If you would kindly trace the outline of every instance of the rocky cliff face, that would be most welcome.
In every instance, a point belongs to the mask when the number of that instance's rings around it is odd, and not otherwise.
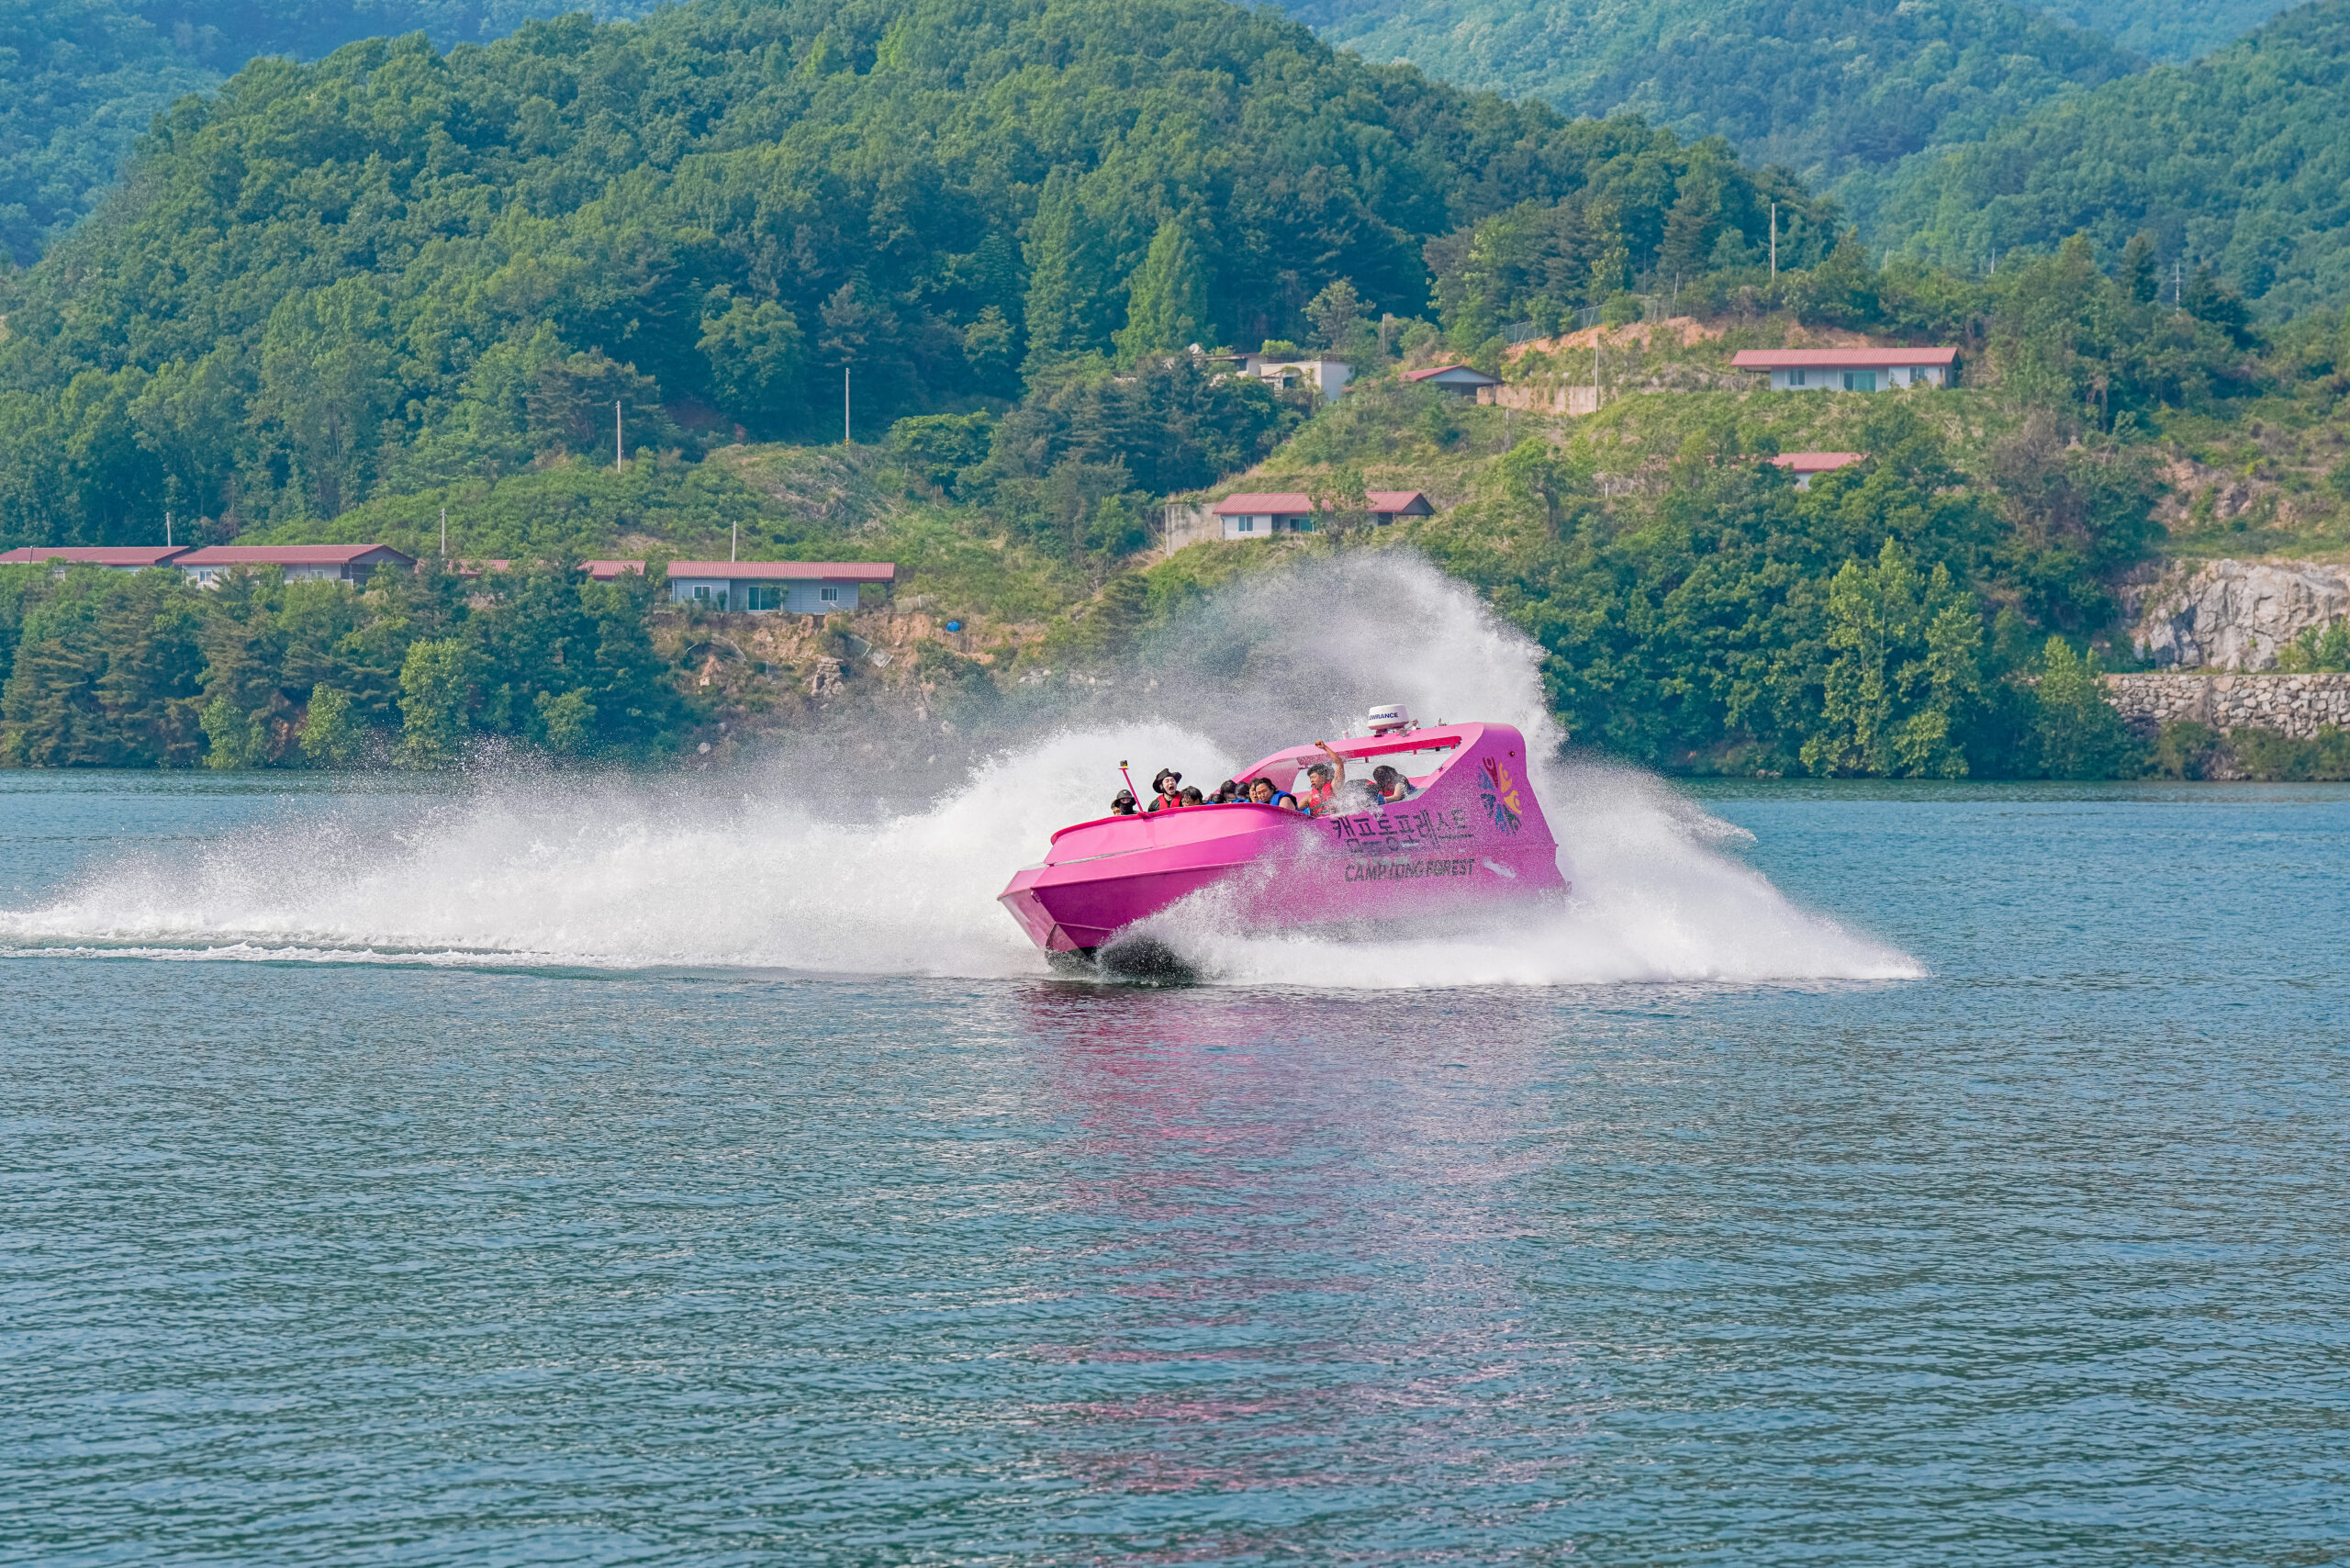
[[[2177,566],[2154,581],[2124,588],[2123,603],[2139,656],[2177,667],[2255,671],[2274,668],[2278,647],[2306,629],[2350,617],[2350,568],[2301,562],[2241,562],[2224,558],[2183,570]]]

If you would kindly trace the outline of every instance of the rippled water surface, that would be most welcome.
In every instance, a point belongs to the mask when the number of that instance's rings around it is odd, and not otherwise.
[[[1762,947],[1705,977],[1722,905],[1703,892],[1650,907],[1640,947],[1670,979],[1570,984],[1328,985],[1240,965],[1190,989],[1103,988],[986,962],[856,961],[881,937],[795,953],[704,933],[788,928],[721,833],[630,873],[630,962],[600,960],[586,901],[508,956],[442,938],[509,879],[461,879],[487,849],[423,861],[418,786],[0,773],[0,1560],[95,1562],[1552,1562],[2315,1563],[2350,1559],[2350,793],[2338,789],[1752,788],[1704,794],[1716,846],[1870,954],[1802,977]],[[398,860],[459,891],[375,933],[325,894]],[[806,941],[905,894],[807,860]],[[226,843],[244,862],[234,896],[171,877]]]

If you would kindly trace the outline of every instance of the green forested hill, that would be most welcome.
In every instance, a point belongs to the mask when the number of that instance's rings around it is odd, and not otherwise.
[[[1877,212],[1877,237],[1958,268],[1980,268],[1993,252],[2050,246],[2080,230],[2113,252],[2142,230],[2154,235],[2165,275],[2175,261],[2208,264],[2232,280],[2267,314],[2282,316],[2350,297],[2350,0],[2322,0],[2281,17],[2248,39],[2192,66],[2165,67],[2043,108],[1972,145],[1912,165],[1886,195]]]
[[[1688,137],[1723,134],[1747,159],[1787,165],[1818,185],[1931,146],[1983,134],[2000,119],[2061,95],[2128,73],[2141,62],[2109,42],[2003,0],[1739,0],[1722,6],[1685,0],[1306,0],[1292,8],[1332,41],[1374,60],[1404,59],[1444,79],[1542,99],[1579,116],[1636,111]]]
[[[624,0],[588,7],[555,0],[252,0],[223,6],[185,0],[0,0],[0,254],[25,264],[90,209],[113,183],[123,161],[155,116],[184,94],[209,90],[255,55],[282,53],[313,58],[362,37],[423,29],[442,44],[494,39],[530,17],[585,7],[613,16],[641,9]]]
[[[1590,254],[1559,287],[1569,305],[1624,289],[1668,247],[1753,259],[1776,199],[1786,264],[1819,254],[1831,236],[1799,189],[1636,122],[1579,123],[1334,53],[1298,24],[1210,0],[905,0],[834,4],[705,0],[634,25],[532,23],[506,41],[437,54],[421,37],[353,44],[315,65],[257,62],[211,99],[177,105],[114,205],[6,287],[0,360],[0,537],[10,543],[145,539],[166,509],[237,525],[336,514],[369,496],[509,472],[558,451],[607,452],[618,399],[632,447],[696,449],[740,427],[754,437],[837,431],[845,368],[853,374],[857,429],[875,433],[901,416],[1034,395],[996,457],[1037,476],[1080,457],[1123,490],[1156,463],[1145,448],[1196,430],[1172,476],[1221,451],[1244,463],[1269,428],[1258,411],[1197,415],[1227,395],[1158,377],[1092,391],[1067,380],[1073,355],[1345,333],[1425,308],[1427,241],[1522,203],[1574,221]],[[1140,433],[1077,443],[1066,432],[1115,427]]]

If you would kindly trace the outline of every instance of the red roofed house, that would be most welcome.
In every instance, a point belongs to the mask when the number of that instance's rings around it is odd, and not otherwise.
[[[724,562],[679,560],[668,564],[668,584],[672,601],[699,603],[716,610],[754,613],[778,611],[820,615],[857,610],[860,584],[887,585],[894,582],[894,563]],[[643,572],[643,560],[584,562],[591,578],[607,581],[627,571]]]
[[[1304,492],[1239,493],[1217,503],[1211,512],[1220,522],[1223,540],[1260,540],[1280,532],[1313,532],[1316,510],[1313,498]],[[1431,516],[1433,509],[1424,492],[1375,490],[1365,493],[1372,521],[1381,526],[1391,522],[1400,516]]]
[[[88,565],[131,572],[170,564],[191,549],[185,546],[92,547],[79,546],[29,546],[0,554],[0,565],[50,563],[61,570],[67,566]]]
[[[212,587],[218,577],[235,569],[280,568],[287,581],[323,580],[360,583],[379,567],[413,571],[415,559],[402,552],[378,544],[277,546],[212,546],[190,551],[171,562],[199,587]]]
[[[1955,347],[1932,348],[1856,348],[1806,350],[1750,350],[1738,353],[1731,363],[1736,369],[1769,372],[1772,390],[1836,390],[1871,391],[1897,386],[1946,385],[1954,370]]]
[[[1483,387],[1502,386],[1501,378],[1487,375],[1465,364],[1456,364],[1404,373],[1403,378],[1405,382],[1424,384],[1465,396],[1473,396]]]
[[[1781,454],[1770,460],[1774,465],[1790,472],[1796,476],[1795,488],[1801,490],[1809,488],[1813,477],[1821,473],[1829,472],[1862,462],[1866,454],[1835,452],[1806,452]]]

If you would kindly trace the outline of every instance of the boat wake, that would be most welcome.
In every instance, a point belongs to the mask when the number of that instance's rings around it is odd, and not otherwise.
[[[1409,558],[1360,556],[1270,575],[1213,599],[1110,681],[1059,684],[981,726],[911,720],[850,753],[780,755],[752,767],[661,781],[487,771],[447,795],[301,802],[278,821],[203,847],[105,862],[45,904],[0,913],[0,951],[246,960],[769,969],[849,975],[1037,976],[1049,969],[994,898],[1012,869],[1037,858],[1053,830],[1104,810],[1119,759],[1176,766],[1208,786],[1281,740],[1333,733],[1375,700],[1401,700],[1431,718],[1486,718],[1518,724],[1538,756],[1553,750],[1533,644],[1496,622],[1460,586]],[[1897,979],[1920,973],[1914,960],[1795,905],[1725,847],[1738,834],[1648,776],[1607,767],[1551,765],[1536,777],[1575,889],[1564,903],[1441,935],[1347,941],[1240,928],[1204,898],[1169,910],[1139,931],[1191,976],[1211,983],[1360,988]],[[876,808],[910,787],[960,756],[959,779],[900,810]]]

